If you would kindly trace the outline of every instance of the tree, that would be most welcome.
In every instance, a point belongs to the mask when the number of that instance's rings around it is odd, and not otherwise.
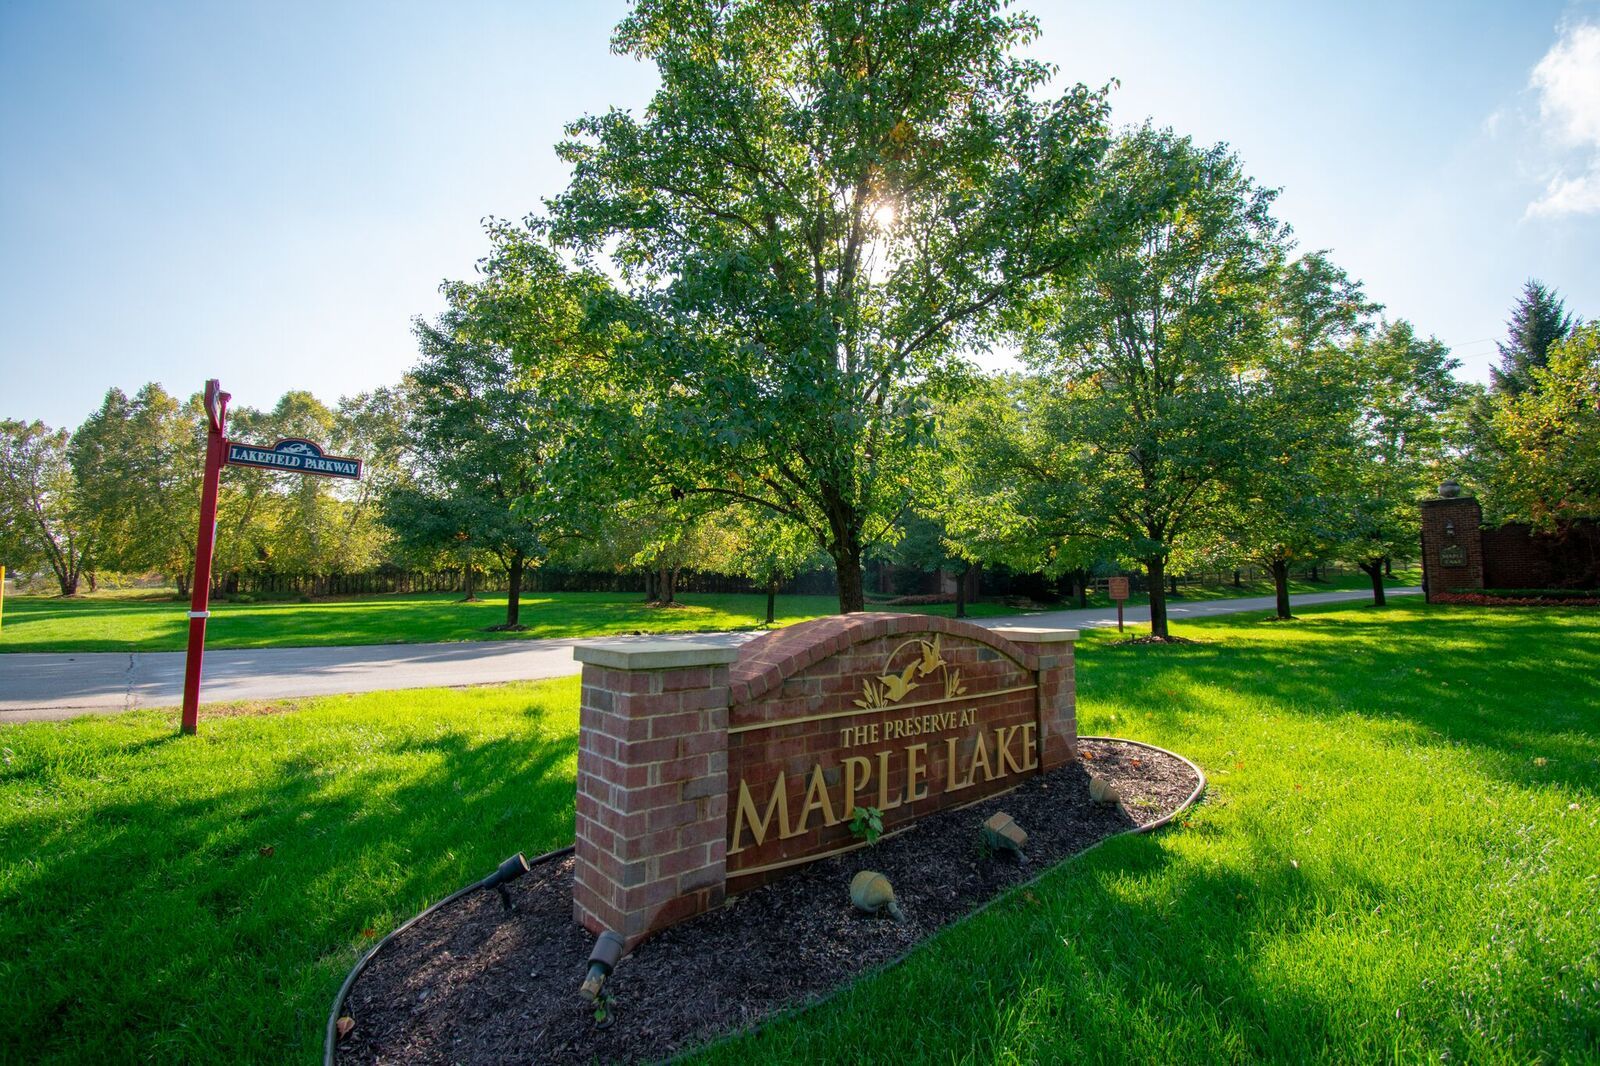
[[[914,510],[903,519],[900,534],[892,544],[885,546],[884,556],[897,565],[955,576],[955,617],[964,618],[973,582],[978,578],[982,554],[951,535],[951,531],[936,516],[936,505],[931,504],[924,510]]]
[[[653,602],[660,606],[675,606],[678,583],[683,570],[690,567],[709,572],[729,572],[734,570],[734,559],[739,547],[739,532],[730,522],[729,507],[711,508],[681,501],[675,506],[662,506],[650,501],[634,501],[631,506],[638,547],[630,561],[655,577],[652,583],[647,577],[647,586],[654,584]]]
[[[1049,68],[1016,52],[1036,34],[1037,23],[990,0],[786,3],[779,0],[642,0],[616,30],[614,49],[656,63],[662,84],[641,119],[618,110],[579,119],[558,151],[575,168],[569,190],[552,202],[554,234],[588,256],[607,252],[629,288],[634,338],[611,372],[631,404],[627,437],[612,440],[609,454],[657,493],[710,494],[763,507],[807,529],[835,563],[842,612],[863,607],[862,553],[893,529],[910,496],[907,467],[927,438],[928,414],[906,400],[915,384],[948,369],[964,346],[984,342],[1001,307],[1041,277],[1072,273],[1100,243],[1101,219],[1089,210],[1090,179],[1105,144],[1105,100],[1081,86],[1045,100]]]
[[[1552,531],[1575,519],[1600,519],[1600,325],[1588,324],[1551,346],[1547,365],[1532,368],[1526,388],[1514,394],[1503,393],[1494,399],[1491,427],[1498,444],[1496,452],[1505,458],[1490,474],[1496,513]]]
[[[755,582],[766,594],[764,625],[774,625],[776,596],[781,585],[792,579],[800,572],[816,565],[823,559],[812,537],[806,529],[772,514],[768,510],[739,504],[733,512],[738,531],[737,545],[731,560],[731,569]]]
[[[1001,374],[981,381],[939,406],[938,449],[927,453],[928,470],[920,479],[919,509],[939,520],[945,538],[970,558],[1056,578],[1070,575],[1080,606],[1087,606],[1088,583],[1095,571],[1108,568],[1107,544],[1080,512],[1076,483],[1059,482],[1048,470],[1050,457],[1036,453],[1041,446],[1027,417],[1029,380],[1016,374]]]
[[[1518,395],[1533,384],[1533,370],[1547,365],[1550,347],[1570,335],[1575,325],[1574,317],[1566,312],[1564,304],[1555,291],[1537,280],[1528,280],[1508,322],[1508,340],[1498,344],[1501,366],[1490,369],[1492,393]]]
[[[415,328],[422,356],[405,383],[412,417],[407,427],[407,447],[415,480],[390,490],[385,500],[384,521],[407,545],[466,551],[487,550],[500,558],[508,576],[507,614],[501,630],[520,629],[520,594],[526,565],[539,562],[545,549],[542,514],[522,502],[539,494],[541,458],[550,441],[540,413],[540,397],[507,349],[475,335],[473,318],[461,293],[452,297],[452,307],[433,323],[417,322]]]
[[[1225,525],[1234,560],[1245,559],[1264,567],[1273,577],[1278,618],[1291,618],[1288,583],[1290,565],[1296,561],[1315,563],[1331,556],[1350,535],[1352,467],[1356,457],[1357,376],[1345,347],[1366,332],[1368,316],[1377,310],[1362,294],[1361,286],[1328,259],[1324,251],[1303,255],[1275,275],[1272,287],[1274,323],[1258,357],[1243,375],[1248,407],[1262,451],[1262,460],[1239,468],[1240,477],[1227,493],[1229,520]]]
[[[580,444],[572,420],[605,391],[592,369],[609,355],[610,333],[589,328],[590,307],[610,295],[610,284],[596,272],[570,271],[537,232],[492,220],[488,228],[492,249],[474,282],[451,282],[442,287],[450,307],[436,322],[415,324],[423,357],[406,382],[411,412],[408,446],[417,481],[389,496],[389,524],[410,543],[455,544],[491,551],[501,560],[510,580],[505,629],[519,629],[520,591],[526,567],[539,564],[556,542],[579,535],[614,492],[604,481],[610,474]]]
[[[81,578],[92,567],[94,539],[81,505],[69,457],[70,436],[65,430],[53,431],[41,422],[25,423],[6,419],[0,422],[0,511],[13,526],[11,537],[15,539],[24,559],[43,560],[54,573],[62,596],[75,596]]]
[[[1349,494],[1352,500],[1352,530],[1345,551],[1371,579],[1375,606],[1384,604],[1383,572],[1386,559],[1416,549],[1420,532],[1419,502],[1444,473],[1447,416],[1460,401],[1462,387],[1452,376],[1459,363],[1436,338],[1420,339],[1409,322],[1399,320],[1385,324],[1368,336],[1357,337],[1350,352],[1358,386],[1357,455],[1349,474]]]
[[[69,451],[82,512],[93,528],[99,568],[133,572],[156,570],[175,581],[184,594],[192,567],[203,458],[194,414],[158,385],[151,382],[130,399],[119,389],[109,389],[100,408],[73,433]]]
[[[1123,137],[1107,161],[1103,181],[1107,198],[1126,205],[1133,222],[1124,240],[1078,276],[1065,276],[1047,298],[1030,307],[1023,356],[1034,373],[1016,392],[1016,478],[1029,498],[1018,511],[1051,516],[1063,533],[1101,538],[1116,554],[1144,565],[1149,585],[1152,636],[1168,639],[1165,580],[1168,568],[1191,536],[1219,516],[1228,484],[1236,484],[1269,454],[1249,405],[1243,372],[1261,351],[1270,315],[1269,287],[1286,233],[1269,212],[1275,194],[1254,185],[1225,146],[1200,149],[1187,138],[1146,126]]]

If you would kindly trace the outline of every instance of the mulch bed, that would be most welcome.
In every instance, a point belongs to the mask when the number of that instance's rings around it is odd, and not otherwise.
[[[1198,783],[1192,768],[1169,755],[1114,741],[1080,741],[1087,762],[1068,765],[966,809],[942,811],[871,847],[812,863],[783,879],[735,898],[722,908],[666,930],[643,943],[618,965],[606,989],[614,996],[615,1023],[601,1031],[577,993],[594,940],[572,919],[572,856],[542,862],[509,886],[516,912],[508,913],[493,892],[474,892],[418,922],[379,950],[352,987],[343,1010],[355,1026],[337,1048],[339,1063],[647,1062],[660,1060],[833,992],[857,975],[892,961],[926,938],[1007,890],[1107,837],[1156,821],[1178,808]],[[858,913],[848,902],[848,881],[861,869],[876,869],[890,878],[906,917],[901,921]],[[1026,861],[984,855],[977,827],[997,809],[1009,813],[1029,834]],[[1089,801],[1087,768],[1118,785],[1123,806],[1106,809]]]

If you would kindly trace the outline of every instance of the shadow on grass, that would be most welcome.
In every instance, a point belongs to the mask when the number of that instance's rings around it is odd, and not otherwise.
[[[714,1045],[692,1061],[711,1063],[861,1061],[1036,1062],[1050,1061],[1215,1062],[1219,1046],[1239,1060],[1282,1058],[1287,1048],[1323,1046],[1334,1030],[1325,1005],[1292,989],[1256,981],[1249,964],[1264,916],[1252,900],[1274,898],[1273,924],[1315,921],[1316,895],[1287,875],[1268,873],[1247,877],[1229,869],[1184,877],[1179,893],[1141,901],[1125,890],[1128,883],[1168,878],[1171,858],[1156,838],[1134,837],[1111,842],[1092,855],[1067,862],[1030,888],[1013,891],[994,907],[944,932],[899,966],[869,978],[829,1002],[751,1035]],[[911,1025],[884,1017],[889,1003],[925,1005]],[[1216,1004],[1226,1004],[1229,1018],[1218,1018]]]
[[[23,1049],[27,1060],[278,1062],[312,1058],[320,1039],[320,1016],[356,955],[378,935],[431,901],[486,872],[513,850],[536,854],[571,842],[575,737],[528,732],[488,740],[446,731],[384,743],[375,731],[339,722],[325,739],[299,737],[296,750],[243,759],[236,773],[196,785],[199,759],[183,745],[236,745],[239,739],[215,734],[173,745],[171,736],[140,739],[107,752],[142,794],[92,804],[66,816],[48,801],[5,819],[0,851],[7,858],[0,884],[0,1048]],[[66,782],[12,780],[44,791]],[[359,754],[363,766],[341,765],[341,754]]]
[[[1295,714],[1330,717],[1352,713],[1422,729],[1416,740],[1471,746],[1490,758],[1499,775],[1525,784],[1549,781],[1594,793],[1600,784],[1600,648],[1600,615],[1578,609],[1493,617],[1492,624],[1478,612],[1418,605],[1387,608],[1311,612],[1289,624],[1266,619],[1227,619],[1229,640],[1152,649],[1102,644],[1086,647],[1080,657],[1079,694],[1134,707],[1169,729],[1241,696],[1291,708]],[[1205,620],[1183,626],[1183,633],[1206,640]],[[1114,693],[1099,686],[1102,678],[1116,687]]]

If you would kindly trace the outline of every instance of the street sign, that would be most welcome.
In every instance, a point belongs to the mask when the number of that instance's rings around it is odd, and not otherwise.
[[[1107,596],[1116,602],[1118,619],[1118,631],[1122,633],[1124,626],[1124,603],[1129,597],[1129,578],[1125,576],[1115,576],[1107,578]]]
[[[347,479],[360,479],[363,465],[360,459],[326,455],[318,444],[301,438],[285,438],[268,447],[226,440],[226,417],[230,394],[223,391],[217,378],[207,381],[203,400],[208,418],[205,459],[191,598],[180,727],[182,734],[196,734],[214,549],[221,466],[232,465]]]
[[[301,438],[285,438],[270,447],[229,441],[225,462],[229,465],[243,466],[348,479],[360,479],[362,464],[360,459],[326,455],[318,444]]]

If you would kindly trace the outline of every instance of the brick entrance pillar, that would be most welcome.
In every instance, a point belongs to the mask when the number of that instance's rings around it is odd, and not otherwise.
[[[720,905],[724,897],[728,790],[727,771],[729,664],[737,658],[737,649],[666,641],[615,641],[580,644],[573,651],[583,666],[576,810],[575,918],[591,931],[614,930],[631,946],[648,932]]]
[[[1077,758],[1076,743],[1074,649],[1079,634],[1077,630],[1018,627],[993,627],[992,631],[1033,652],[1037,658],[1040,765],[1044,772]]]
[[[1481,528],[1482,524],[1481,507],[1474,497],[1456,495],[1460,490],[1448,481],[1441,489],[1440,497],[1421,501],[1421,545],[1425,599],[1431,603],[1436,594],[1458,588],[1481,589],[1485,587]]]

